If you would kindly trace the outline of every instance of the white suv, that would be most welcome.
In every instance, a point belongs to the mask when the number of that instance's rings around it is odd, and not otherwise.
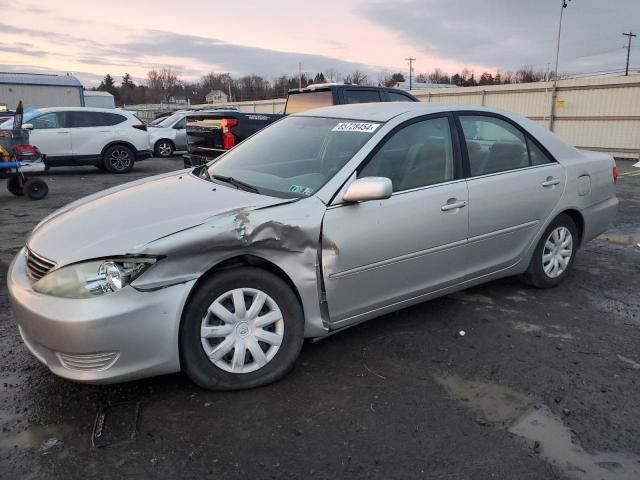
[[[58,107],[27,110],[23,119],[23,128],[30,130],[29,143],[39,148],[45,156],[47,167],[64,166],[93,165],[113,173],[126,173],[132,169],[135,161],[145,159],[153,156],[149,147],[149,136],[146,125],[130,112],[118,109],[107,109],[80,107]],[[0,125],[1,129],[12,129],[13,119]]]

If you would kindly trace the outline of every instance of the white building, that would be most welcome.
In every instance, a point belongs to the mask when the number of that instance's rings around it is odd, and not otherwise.
[[[0,72],[0,105],[6,106],[7,109],[15,109],[19,101],[22,101],[25,108],[72,106],[85,106],[83,87],[77,78],[71,75],[60,75],[4,72]]]
[[[211,90],[205,97],[206,103],[227,103],[228,101],[228,95],[224,92],[220,90]]]
[[[86,107],[103,108],[115,108],[115,101],[114,97],[111,93],[103,91],[84,90],[85,105]]]

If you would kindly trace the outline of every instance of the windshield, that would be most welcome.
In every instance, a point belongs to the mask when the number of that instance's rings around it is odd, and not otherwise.
[[[42,112],[38,110],[34,109],[30,109],[24,113],[23,118],[23,124],[28,123],[37,116],[42,114]],[[13,128],[13,123],[14,121],[13,117],[8,120],[0,124],[0,129],[5,130],[9,130]]]
[[[313,194],[340,170],[345,165],[373,134],[380,124],[371,122],[312,117],[294,117],[286,118],[261,131],[237,146],[208,167],[210,177],[227,177],[255,188],[258,192],[282,197],[305,197]]]
[[[173,123],[184,116],[184,114],[180,113],[176,113],[167,117],[161,121],[152,125],[158,127],[167,128],[171,127]]]

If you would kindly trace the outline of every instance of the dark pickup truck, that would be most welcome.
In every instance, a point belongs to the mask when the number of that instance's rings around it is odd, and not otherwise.
[[[393,88],[361,86],[346,84],[317,84],[303,88],[289,90],[284,114],[245,113],[235,109],[220,109],[189,113],[186,122],[187,146],[188,153],[183,155],[185,168],[200,165],[217,157],[258,131],[286,115],[324,106],[358,103],[402,101],[419,101],[407,92]]]

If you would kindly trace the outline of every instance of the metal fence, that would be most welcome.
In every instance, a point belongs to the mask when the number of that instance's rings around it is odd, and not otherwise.
[[[608,152],[619,158],[640,158],[640,74],[631,76],[586,78],[534,83],[440,89],[412,90],[413,94],[422,101],[435,103],[492,107],[519,113],[549,128],[569,143],[579,148]],[[239,102],[216,105],[237,107],[247,112],[264,113],[283,113],[286,99],[270,100]]]

